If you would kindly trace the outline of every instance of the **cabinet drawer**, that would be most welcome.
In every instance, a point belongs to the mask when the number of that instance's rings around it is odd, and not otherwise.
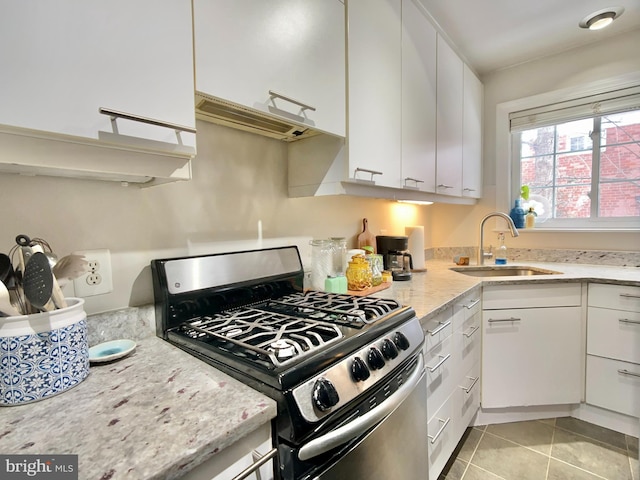
[[[453,324],[453,331],[463,328],[466,328],[468,323],[473,316],[482,311],[482,295],[481,290],[478,290],[474,293],[466,295],[456,302],[454,309]]]
[[[430,350],[425,357],[426,366],[427,390],[427,411],[429,415],[438,410],[443,403],[451,393],[454,386],[454,361],[452,349],[452,337],[450,336]]]
[[[430,419],[427,426],[428,434],[428,450],[429,472],[429,480],[437,480],[441,472],[454,449],[458,440],[454,434],[453,401],[452,395]]]
[[[586,403],[612,410],[624,414],[636,417],[640,416],[640,364],[624,362],[588,355],[587,360]]]
[[[453,325],[452,321],[453,311],[451,307],[426,321],[422,323],[422,327],[425,333],[425,346],[427,354],[428,354],[430,350],[452,334]]]
[[[590,283],[588,291],[588,305],[590,306],[614,309],[635,312],[640,312],[640,287]]]
[[[540,307],[581,306],[581,283],[552,283],[550,284],[510,285],[496,285],[483,287],[483,309],[533,308]]]
[[[640,364],[640,313],[618,310],[590,307],[588,310],[587,353],[591,354]]]
[[[480,310],[474,316],[467,320],[461,329],[457,330],[453,333],[453,355],[456,367],[456,379],[468,372],[475,364],[480,364],[481,350],[481,341],[482,333],[481,329],[482,313]]]
[[[473,419],[479,408],[480,404],[480,364],[478,363],[471,368],[461,379],[454,392],[453,415],[456,421],[454,432],[456,438],[460,438]]]

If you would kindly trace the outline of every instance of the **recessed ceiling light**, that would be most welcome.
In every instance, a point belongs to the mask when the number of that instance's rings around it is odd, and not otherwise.
[[[598,30],[604,28],[612,23],[614,19],[618,18],[624,11],[624,7],[610,7],[592,13],[579,22],[579,27],[592,30]]]

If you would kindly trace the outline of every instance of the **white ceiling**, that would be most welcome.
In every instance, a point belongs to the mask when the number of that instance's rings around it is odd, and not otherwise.
[[[489,72],[591,43],[631,30],[640,28],[640,0],[450,0],[419,0],[474,69],[481,75]],[[607,28],[597,31],[591,31],[579,27],[578,23],[587,15],[608,7],[624,7],[624,13]]]

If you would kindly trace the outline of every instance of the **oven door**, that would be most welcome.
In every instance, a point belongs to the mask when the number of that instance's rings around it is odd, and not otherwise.
[[[342,427],[313,440],[301,447],[298,454],[302,459],[319,455],[343,441],[362,437],[336,460],[329,465],[320,466],[307,478],[322,480],[364,479],[368,480],[409,479],[428,478],[427,443],[426,380],[424,372],[424,362],[421,353],[419,360],[413,373],[403,386],[373,410]],[[373,421],[373,428],[369,424]]]

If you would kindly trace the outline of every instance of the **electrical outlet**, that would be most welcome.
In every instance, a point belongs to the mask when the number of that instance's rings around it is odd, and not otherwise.
[[[88,263],[88,271],[84,274],[74,280],[74,285],[75,295],[79,297],[85,297],[109,293],[113,291],[112,276],[110,253],[109,249],[97,249],[99,250],[78,251],[73,253],[79,255],[83,255]]]

